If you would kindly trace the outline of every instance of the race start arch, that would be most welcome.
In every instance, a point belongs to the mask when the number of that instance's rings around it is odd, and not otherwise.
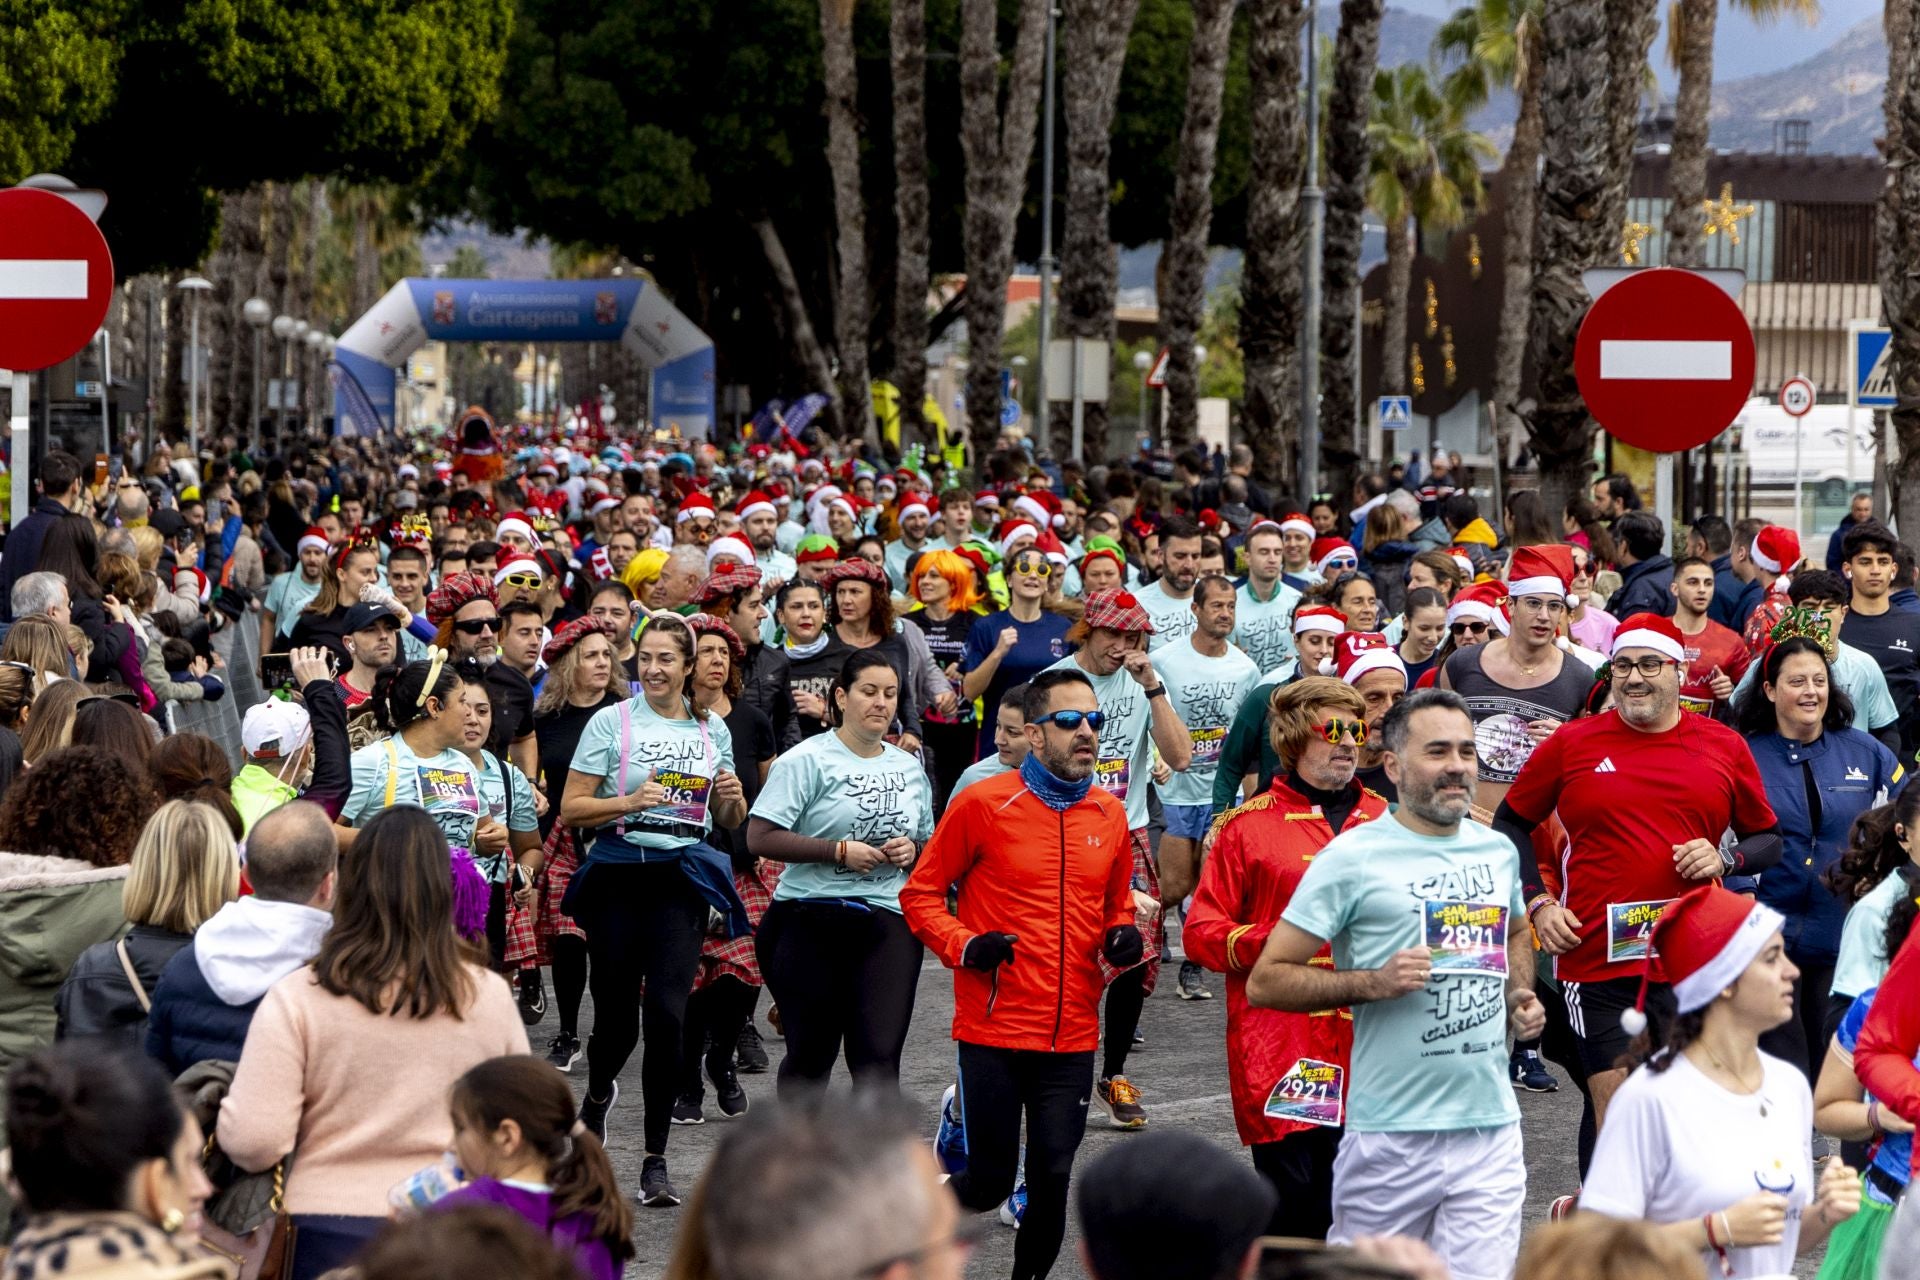
[[[656,284],[638,277],[595,280],[502,281],[482,279],[411,278],[400,281],[338,339],[330,372],[334,386],[336,423],[365,435],[393,429],[397,370],[427,341],[556,342],[621,342],[649,369],[651,426],[693,439],[707,436],[715,415],[714,349],[712,340],[667,300]]]

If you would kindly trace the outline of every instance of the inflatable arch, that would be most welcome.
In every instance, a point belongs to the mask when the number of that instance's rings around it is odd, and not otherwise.
[[[621,341],[650,371],[651,426],[692,439],[705,438],[716,415],[713,341],[669,302],[654,283],[637,277],[599,280],[504,281],[480,279],[409,278],[399,282],[339,338],[329,370],[335,393],[335,416],[341,430],[372,434],[393,429],[396,370],[426,341],[559,342]]]

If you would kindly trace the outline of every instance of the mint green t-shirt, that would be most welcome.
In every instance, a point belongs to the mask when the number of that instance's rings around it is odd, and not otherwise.
[[[1230,639],[1248,655],[1263,673],[1271,672],[1284,661],[1296,656],[1291,630],[1291,617],[1301,598],[1301,593],[1283,582],[1276,581],[1272,598],[1266,601],[1257,599],[1251,581],[1238,588],[1235,613],[1235,629]]]
[[[482,751],[479,783],[481,800],[488,815],[511,832],[538,832],[538,826],[532,785],[512,762]],[[510,842],[506,848],[490,856],[474,851],[475,864],[490,883],[505,883],[514,856]]]
[[[625,820],[624,842],[637,847],[666,850],[682,848],[702,841],[712,826],[711,799],[712,781],[720,770],[733,771],[734,759],[730,733],[720,716],[707,713],[704,732],[696,720],[670,720],[655,713],[642,696],[598,710],[583,730],[569,769],[600,779],[594,794],[602,799],[633,792],[652,774],[670,790],[668,801],[660,807],[635,813]],[[620,785],[623,705],[632,719],[626,738],[624,787]],[[608,824],[601,833],[613,836],[616,824]]]
[[[1107,716],[1098,736],[1097,760],[1094,784],[1103,786],[1124,803],[1130,831],[1148,826],[1148,798],[1153,760],[1152,737],[1152,708],[1141,684],[1123,668],[1107,676],[1097,676],[1080,666],[1073,654],[1053,664],[1048,670],[1074,670],[1091,681],[1099,708]]]
[[[949,797],[949,802],[970,785],[1011,771],[1009,767],[1001,762],[996,751],[963,770],[956,780]]]
[[[1186,598],[1173,598],[1165,592],[1159,580],[1133,592],[1140,606],[1147,612],[1155,629],[1150,638],[1150,649],[1157,651],[1190,635],[1197,627],[1197,618],[1193,610],[1191,591]]]
[[[1259,680],[1261,672],[1250,657],[1229,644],[1221,657],[1208,657],[1195,650],[1190,636],[1152,653],[1152,662],[1166,686],[1173,707],[1192,736],[1192,759],[1187,769],[1173,774],[1164,785],[1157,785],[1163,805],[1211,805],[1213,783],[1228,732],[1245,697]]]
[[[1356,1006],[1350,1078],[1346,1083],[1347,1127],[1357,1132],[1443,1132],[1508,1125],[1521,1119],[1507,1076],[1505,944],[1509,927],[1526,928],[1518,859],[1512,843],[1488,827],[1465,821],[1453,837],[1422,836],[1391,817],[1348,827],[1315,856],[1281,918],[1332,945],[1334,965],[1341,970],[1380,969],[1398,950],[1426,943],[1436,949],[1433,974],[1425,988],[1405,996]]]
[[[426,808],[452,847],[472,849],[474,832],[485,802],[480,771],[462,751],[450,748],[428,756],[418,755],[399,734],[355,750],[350,757],[351,786],[339,818],[349,826],[361,827],[391,804]]]
[[[934,828],[931,790],[924,767],[913,756],[885,742],[878,757],[856,755],[833,730],[810,737],[775,760],[750,814],[799,835],[832,840],[857,840],[877,847],[902,834],[922,845]],[[882,864],[862,873],[828,862],[787,863],[773,894],[774,900],[850,898],[898,912],[898,894],[911,868]]]

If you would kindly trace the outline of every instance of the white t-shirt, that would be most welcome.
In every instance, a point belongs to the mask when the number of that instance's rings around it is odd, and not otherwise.
[[[1247,694],[1259,680],[1262,673],[1249,656],[1229,644],[1221,657],[1209,657],[1196,651],[1190,637],[1153,652],[1152,661],[1168,691],[1173,706],[1192,736],[1192,757],[1188,769],[1173,774],[1164,785],[1155,784],[1163,804],[1186,806],[1210,805],[1214,778],[1228,731]]]
[[[1638,1067],[1612,1098],[1580,1197],[1580,1208],[1620,1218],[1663,1224],[1693,1220],[1724,1209],[1759,1190],[1777,1191],[1790,1201],[1781,1244],[1729,1249],[1732,1274],[1742,1280],[1784,1280],[1792,1275],[1802,1212],[1812,1202],[1815,1183],[1810,1144],[1813,1100],[1799,1069],[1762,1051],[1763,1083],[1758,1095],[1736,1095],[1703,1075],[1683,1053],[1661,1074]],[[1718,1257],[1709,1251],[1702,1254],[1710,1275],[1719,1275]]]

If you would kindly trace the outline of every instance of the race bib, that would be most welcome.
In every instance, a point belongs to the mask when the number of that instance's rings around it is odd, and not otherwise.
[[[1264,1114],[1271,1118],[1322,1126],[1339,1127],[1343,1121],[1344,1069],[1338,1065],[1308,1058],[1296,1061],[1274,1086],[1264,1107]]]
[[[1432,974],[1480,974],[1506,976],[1509,907],[1497,904],[1446,900],[1428,900],[1423,903],[1424,940],[1432,955]]]
[[[1189,769],[1217,765],[1222,753],[1227,732],[1226,726],[1196,729],[1191,731],[1192,751]]]
[[[482,808],[474,775],[465,771],[422,766],[416,768],[421,805],[431,811],[453,810],[477,816]]]
[[[1650,936],[1654,926],[1672,899],[1623,903],[1610,903],[1607,907],[1607,959],[1609,963],[1644,961],[1649,953]]]
[[[644,811],[644,819],[654,823],[705,827],[712,778],[675,770],[659,770],[652,780],[666,789],[666,797],[663,802]]]
[[[1094,782],[1121,800],[1126,799],[1130,774],[1130,760],[1125,758],[1104,758],[1097,761]]]

